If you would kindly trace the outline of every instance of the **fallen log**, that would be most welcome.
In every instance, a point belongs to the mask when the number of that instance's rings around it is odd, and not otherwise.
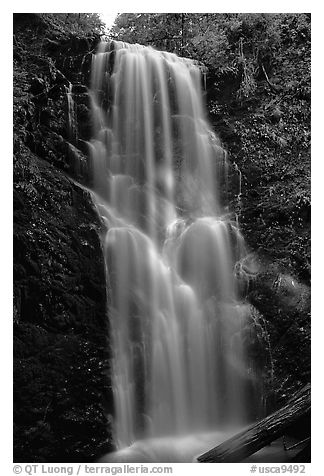
[[[210,450],[197,458],[199,462],[215,462],[219,463],[234,462],[240,462],[246,458],[270,443],[282,435],[301,418],[310,414],[311,404],[311,395],[310,384],[308,384],[298,392],[288,401],[286,405],[262,420],[253,424],[216,447]]]

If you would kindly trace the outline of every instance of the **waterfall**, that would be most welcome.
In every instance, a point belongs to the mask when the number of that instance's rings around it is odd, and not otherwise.
[[[117,449],[123,449],[142,439],[172,437],[187,437],[191,434],[210,432],[229,425],[243,424],[246,420],[245,380],[250,377],[242,330],[248,314],[248,306],[239,302],[234,270],[236,264],[246,253],[243,237],[228,215],[226,205],[221,203],[225,155],[219,141],[206,120],[201,89],[201,71],[193,61],[147,47],[116,42],[103,43],[93,57],[91,87],[93,137],[90,143],[93,190],[97,207],[107,226],[104,247],[111,291],[110,317],[112,354],[112,382],[114,398],[114,438]]]
[[[73,98],[73,86],[70,82],[68,88],[66,85],[66,94],[68,105],[67,111],[68,115],[68,134],[70,143],[75,144],[77,140],[77,123],[76,110]]]

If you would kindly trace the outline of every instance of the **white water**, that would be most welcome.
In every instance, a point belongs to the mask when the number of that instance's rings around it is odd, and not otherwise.
[[[171,462],[176,463],[197,462],[197,457],[216,445],[233,436],[233,431],[222,432],[204,433],[193,433],[181,436],[172,437],[149,438],[151,439],[138,440],[130,446],[104,456],[98,462],[115,463],[124,463],[122,462],[137,463],[139,462],[144,463],[155,462],[162,463]]]
[[[234,266],[246,253],[243,239],[238,229],[223,213],[219,179],[224,173],[224,152],[205,119],[201,90],[201,72],[194,63],[171,54],[136,45],[113,42],[100,44],[98,52],[93,58],[91,92],[94,132],[90,145],[93,174],[93,187],[97,207],[107,226],[104,248],[111,294],[112,383],[114,396],[114,438],[120,457],[128,461],[128,451],[139,446],[147,461],[160,461],[163,456],[155,454],[158,447],[169,447],[165,461],[191,461],[197,450],[208,444],[206,434],[246,422],[246,407],[245,382],[251,377],[245,355],[242,330],[250,308],[237,300]],[[183,442],[187,442],[187,452],[183,457]],[[172,456],[179,448],[178,456]]]

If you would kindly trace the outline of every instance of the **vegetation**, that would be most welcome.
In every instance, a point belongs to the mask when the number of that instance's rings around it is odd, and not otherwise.
[[[64,14],[19,14],[14,16],[14,266],[14,458],[15,462],[76,462],[93,461],[112,447],[110,436],[108,412],[112,407],[108,377],[109,349],[107,335],[105,272],[99,237],[100,225],[88,195],[69,178],[75,171],[68,150],[67,105],[66,92],[70,82],[87,81],[89,53],[98,39],[99,23],[95,29],[75,22],[76,13],[70,19]],[[81,109],[86,108],[84,95],[80,94],[77,105],[82,135]],[[80,76],[81,58],[86,59]]]

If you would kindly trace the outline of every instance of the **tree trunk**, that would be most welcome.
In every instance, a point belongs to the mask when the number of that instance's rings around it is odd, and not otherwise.
[[[284,434],[287,429],[298,421],[301,417],[310,414],[311,404],[311,397],[310,384],[308,384],[298,392],[289,400],[285,406],[260,421],[253,424],[241,432],[221,444],[198,457],[198,462],[217,462],[221,463],[232,462],[239,462],[251,455]]]

